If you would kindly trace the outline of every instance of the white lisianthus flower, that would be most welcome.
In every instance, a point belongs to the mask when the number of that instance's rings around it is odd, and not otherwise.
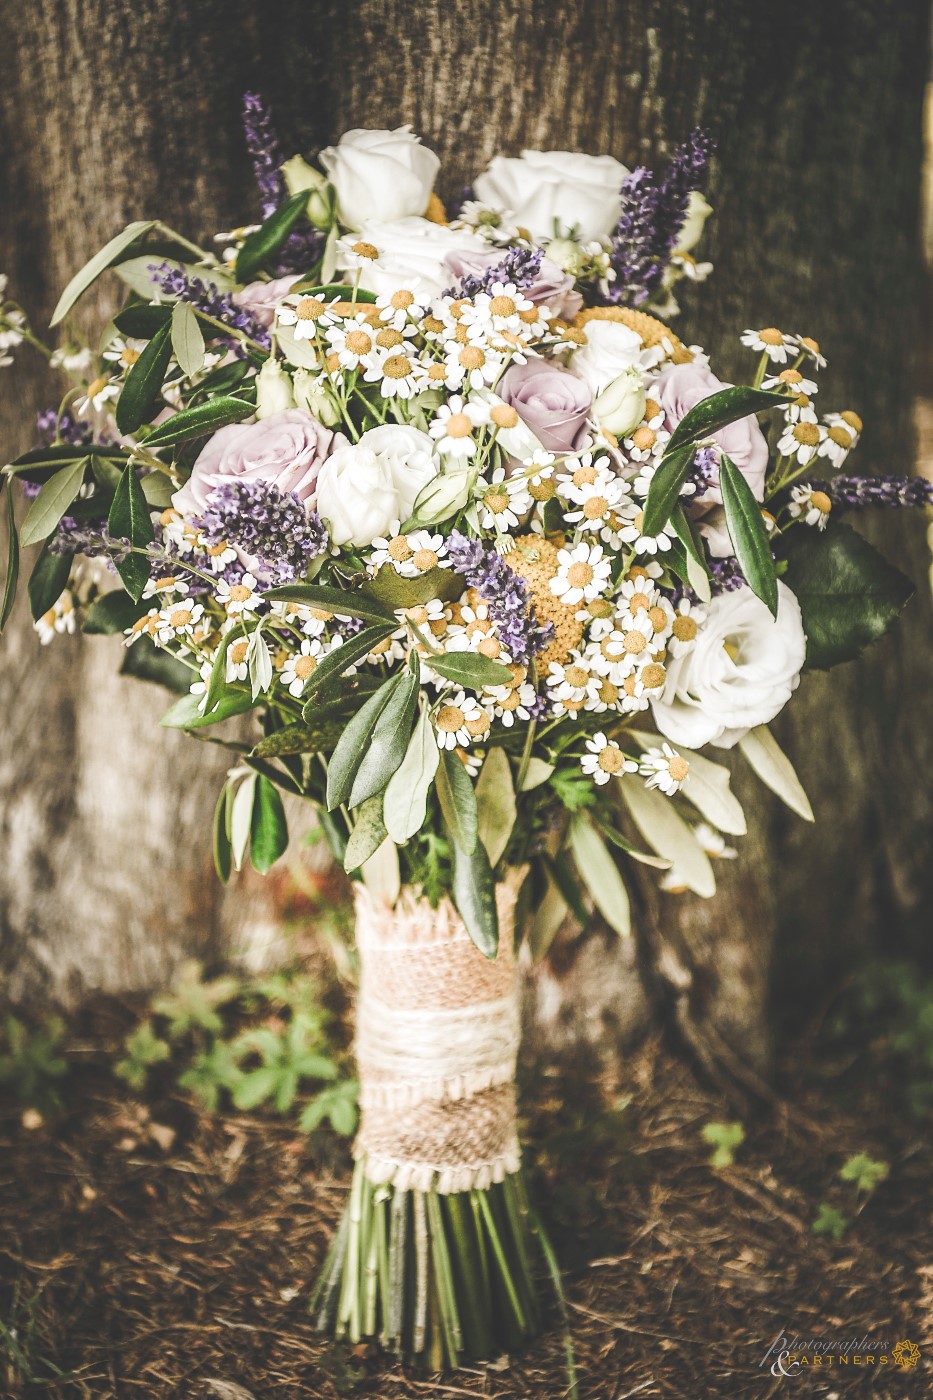
[[[256,378],[257,397],[256,402],[256,417],[260,420],[296,407],[291,378],[285,370],[280,362],[270,356],[264,363]]]
[[[601,428],[623,439],[643,421],[647,399],[643,376],[637,368],[631,367],[624,371],[598,394],[593,403],[593,410]]]
[[[692,649],[667,660],[667,678],[663,693],[651,701],[657,728],[674,743],[693,750],[709,743],[721,748],[731,748],[751,729],[773,720],[796,690],[806,654],[806,641],[799,604],[790,589],[778,581],[779,606],[776,620],[748,586],[716,596],[709,607]]]
[[[582,243],[608,238],[619,218],[621,183],[630,171],[610,155],[597,156],[561,151],[544,152],[524,150],[519,158],[495,157],[485,172],[476,178],[474,187],[477,198],[485,204],[511,212],[516,223],[526,228],[536,240],[547,242],[570,232]]]
[[[390,222],[367,221],[358,233],[341,238],[336,245],[337,267],[343,270],[359,273],[359,286],[382,297],[404,288],[415,292],[420,300],[430,300],[443,294],[457,279],[444,264],[448,257],[484,250],[486,246],[481,238],[468,230],[447,228],[420,217],[406,217]]]
[[[425,213],[440,164],[438,157],[422,144],[408,124],[393,130],[352,130],[344,134],[337,144],[321,151],[320,160],[336,192],[338,217],[349,229],[360,230],[367,221],[394,221]]]
[[[701,238],[707,218],[713,211],[703,194],[695,190],[689,193],[686,216],[677,236],[674,254],[690,253]]]
[[[650,368],[657,359],[658,351],[646,351],[640,336],[623,323],[608,320],[592,319],[585,324],[586,343],[574,352],[568,366],[586,382],[593,394],[597,395],[629,368]]]
[[[397,494],[389,465],[372,450],[360,444],[352,444],[340,435],[337,439],[338,444],[322,467],[317,485],[317,511],[326,524],[334,545],[367,546],[375,539],[396,534],[400,517]]]

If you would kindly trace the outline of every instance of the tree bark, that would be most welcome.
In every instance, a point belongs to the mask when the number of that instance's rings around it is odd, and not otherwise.
[[[123,8],[49,0],[21,10],[5,0],[20,80],[0,96],[9,200],[3,228],[5,259],[38,323],[68,274],[123,221],[157,210],[196,236],[254,213],[235,116],[241,89],[258,86],[273,103],[287,148],[314,149],[349,127],[411,124],[442,157],[442,196],[453,198],[493,154],[529,147],[610,151],[628,164],[662,160],[698,121],[720,141],[709,196],[716,210],[703,251],[717,264],[712,282],[687,298],[680,334],[703,343],[723,376],[749,372],[736,338],[747,325],[777,324],[818,337],[830,358],[822,395],[833,406],[854,408],[866,419],[858,470],[910,470],[910,406],[920,301],[918,209],[928,4],[833,0],[788,15],[736,0],[579,0],[561,5],[530,0],[377,0],[280,5],[272,19],[239,2],[177,9],[164,0]],[[638,937],[632,949],[566,932],[535,985],[540,1039],[583,1038],[611,1048],[647,1014],[636,968],[704,1060],[767,1065],[770,996],[825,976],[884,935],[888,949],[917,950],[928,885],[931,799],[916,775],[929,771],[933,738],[922,719],[923,667],[932,632],[921,525],[900,520],[866,524],[922,586],[898,634],[831,678],[810,676],[777,730],[812,796],[818,826],[805,828],[744,773],[736,781],[749,806],[751,831],[712,902],[657,893],[652,880],[637,879]],[[6,965],[15,989],[65,991],[72,983],[134,985],[165,976],[184,951],[214,949],[258,916],[219,896],[209,874],[208,813],[221,764],[201,748],[152,727],[159,704],[111,677],[113,654],[96,640],[59,643],[41,655],[22,618],[2,673],[4,822],[12,856],[0,880]],[[26,409],[14,428],[5,414],[6,451],[29,444]],[[18,369],[17,402],[31,404],[41,380]],[[110,307],[110,287],[81,313],[85,324]]]

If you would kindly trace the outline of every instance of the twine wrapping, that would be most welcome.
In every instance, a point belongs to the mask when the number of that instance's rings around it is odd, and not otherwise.
[[[433,1187],[443,1194],[490,1186],[519,1167],[514,1080],[520,1034],[518,986],[513,948],[515,905],[524,872],[511,871],[497,889],[500,936],[497,958],[491,962],[478,951],[448,898],[436,910],[407,887],[393,906],[360,885],[356,885],[356,929],[361,968],[357,1018],[356,1053],[360,1079],[361,1125],[354,1149],[371,1181],[425,1191]]]

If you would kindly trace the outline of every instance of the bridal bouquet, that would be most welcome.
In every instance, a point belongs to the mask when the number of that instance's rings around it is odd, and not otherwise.
[[[216,865],[223,880],[247,858],[265,872],[288,844],[281,790],[313,801],[336,859],[357,879],[361,1117],[351,1198],[315,1301],[322,1326],[355,1340],[368,1335],[440,1365],[516,1345],[538,1325],[533,1263],[544,1241],[523,1189],[515,1123],[516,955],[523,938],[540,957],[568,910],[587,920],[589,899],[622,936],[629,932],[624,860],[656,865],[667,888],[713,894],[713,863],[746,828],[726,767],[708,754],[734,748],[804,818],[812,816],[800,782],[766,727],[792,697],[804,669],[845,662],[888,628],[910,595],[910,583],[839,517],[851,506],[929,504],[926,482],[845,474],[862,426],[855,411],[817,408],[822,353],[813,338],[768,327],[748,331],[749,384],[718,379],[705,350],[671,331],[677,282],[709,272],[692,254],[709,208],[701,193],[711,144],[695,132],[660,176],[607,157],[540,151],[495,160],[449,217],[432,191],[439,161],[409,130],[349,132],[313,165],[281,158],[262,104],[248,97],[245,123],[263,200],[262,221],[198,246],[154,219],[130,225],[73,278],[52,319],[58,325],[97,276],[112,268],[128,295],[96,347],[44,347],[15,303],[2,304],[1,352],[31,341],[73,380],[59,407],[40,416],[41,443],[4,469],[30,500],[18,532],[10,509],[6,618],[16,586],[19,545],[42,545],[28,587],[40,639],[77,629],[121,637],[124,672],[160,681],[179,693],[161,722],[224,745],[232,760],[213,823]]]

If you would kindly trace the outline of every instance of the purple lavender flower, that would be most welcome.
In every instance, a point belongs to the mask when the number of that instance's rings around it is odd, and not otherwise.
[[[843,507],[860,507],[915,508],[933,505],[933,481],[923,477],[890,475],[886,476],[837,476],[830,482],[813,482],[813,489],[822,491],[828,495],[834,504]]]
[[[111,561],[124,559],[129,554],[130,542],[110,535],[105,522],[82,522],[66,515],[59,522],[53,535],[49,538],[48,547],[50,553],[61,555],[81,554],[87,557],[108,556]]]
[[[660,284],[686,216],[690,193],[700,188],[714,145],[708,134],[697,128],[677,150],[661,182],[646,167],[637,167],[623,182],[621,193],[621,213],[612,241],[610,260],[617,276],[607,295],[608,302],[636,306],[645,301]]]
[[[459,287],[448,289],[447,295],[473,298],[482,292],[489,292],[496,283],[510,283],[518,290],[529,287],[539,275],[544,254],[543,250],[515,248],[508,251],[500,262],[493,264],[480,276],[468,276],[461,278]]]
[[[465,578],[468,585],[476,589],[487,604],[490,616],[497,624],[499,637],[517,664],[526,665],[546,646],[553,636],[553,623],[537,623],[534,606],[529,603],[528,583],[510,567],[495,549],[454,530],[448,540],[448,555],[452,568]]]
[[[81,446],[90,444],[93,436],[91,425],[75,419],[67,408],[59,415],[55,408],[51,407],[37,414],[37,430],[41,446],[49,446],[57,441],[68,445]]]
[[[207,510],[196,522],[209,544],[226,542],[257,562],[257,567],[267,585],[282,585],[304,578],[311,561],[326,549],[328,540],[326,528],[316,513],[308,514],[299,496],[293,492],[283,492],[268,482],[228,481],[218,486],[210,493]]]
[[[250,313],[235,304],[231,296],[219,290],[215,284],[203,281],[176,265],[165,262],[161,264],[151,264],[149,269],[152,280],[160,290],[176,298],[190,303],[196,309],[235,330],[241,331],[267,350],[271,344],[269,333]]]
[[[271,114],[258,93],[246,92],[243,98],[243,127],[260,195],[263,221],[268,218],[286,201],[288,191],[281,170],[282,159],[280,143],[271,118]],[[276,275],[284,275],[290,272],[308,270],[322,257],[324,234],[309,226],[292,231],[280,254],[280,260],[275,269]]]

